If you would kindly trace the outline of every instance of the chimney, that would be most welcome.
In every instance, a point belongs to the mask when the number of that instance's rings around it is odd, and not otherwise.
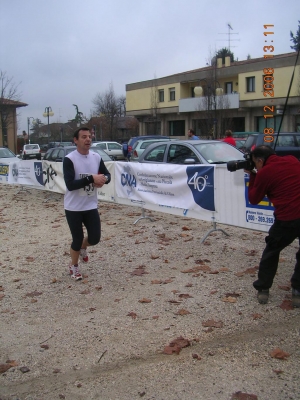
[[[225,59],[225,67],[231,66],[230,65],[230,56],[226,56]]]
[[[217,58],[217,68],[222,68],[222,58]]]

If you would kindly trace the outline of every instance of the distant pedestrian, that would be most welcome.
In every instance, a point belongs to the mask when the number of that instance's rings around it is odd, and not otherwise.
[[[84,263],[88,261],[87,247],[99,243],[101,235],[101,224],[98,209],[97,188],[101,188],[104,184],[108,184],[112,178],[101,157],[98,153],[89,151],[92,141],[91,133],[89,128],[81,127],[74,132],[74,141],[77,147],[74,151],[65,156],[63,163],[63,169],[64,179],[66,186],[66,192],[64,198],[64,205],[66,218],[72,235],[72,241],[70,250],[71,262],[69,266],[69,272],[72,278],[76,280],[81,280],[82,276],[78,268],[79,256]],[[87,237],[84,237],[83,224],[87,231]]]
[[[223,141],[236,147],[236,142],[232,135],[232,131],[230,130],[226,130],[225,133],[225,139],[223,139]]]
[[[195,134],[193,129],[189,129],[187,134],[189,138],[189,139],[194,140],[199,140],[199,137],[195,135]]]

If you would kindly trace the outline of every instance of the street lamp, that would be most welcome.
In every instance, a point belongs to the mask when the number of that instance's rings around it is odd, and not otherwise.
[[[49,121],[49,117],[54,115],[54,112],[53,112],[51,107],[49,106],[50,107],[45,107],[45,112],[44,110],[43,116],[48,118],[48,130],[47,128],[48,134],[47,133],[48,138],[48,143],[49,145],[50,130]]]
[[[30,120],[31,118],[33,123],[34,119],[33,117],[29,117],[27,118],[28,128],[28,142],[30,145]]]

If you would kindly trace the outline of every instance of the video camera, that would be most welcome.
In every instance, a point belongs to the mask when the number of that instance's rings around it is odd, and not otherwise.
[[[231,172],[233,172],[242,169],[248,170],[250,171],[254,169],[255,168],[255,164],[253,162],[251,157],[251,153],[245,153],[244,155],[245,161],[239,160],[235,160],[227,162],[227,170]]]

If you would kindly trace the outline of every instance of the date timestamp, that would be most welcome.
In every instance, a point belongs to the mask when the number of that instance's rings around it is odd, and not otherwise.
[[[264,97],[274,97],[274,68],[263,68],[263,93]],[[263,32],[263,34],[266,38],[265,43],[273,43],[273,39],[274,31],[267,31],[268,29],[272,29],[275,25],[265,25],[263,26],[266,31]],[[274,141],[274,137],[273,136],[274,132],[274,128],[264,128],[264,142],[270,143]],[[264,116],[265,119],[274,118],[274,106],[263,106]],[[263,46],[264,53],[274,53],[274,45],[267,44]],[[269,59],[273,57],[273,54],[264,54],[264,58]]]

